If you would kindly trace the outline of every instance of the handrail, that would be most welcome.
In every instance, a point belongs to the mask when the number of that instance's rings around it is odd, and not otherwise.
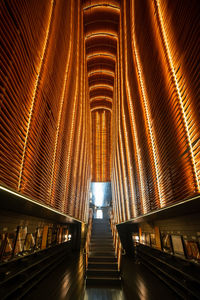
[[[111,212],[110,217],[110,222],[113,239],[113,242],[115,250],[115,254],[117,257],[118,267],[118,271],[120,270],[121,264],[122,249],[122,245],[120,239],[116,226],[116,222],[115,224],[113,217],[113,215]]]
[[[88,225],[86,239],[85,247],[84,250],[85,254],[86,268],[87,270],[88,265],[88,261],[89,251],[90,241],[92,228],[92,224],[93,210],[90,208],[89,212]]]

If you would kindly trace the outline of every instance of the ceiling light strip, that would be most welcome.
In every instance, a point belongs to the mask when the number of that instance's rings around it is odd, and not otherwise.
[[[113,86],[112,86],[105,84],[101,85],[103,84],[97,84],[95,85],[94,85],[90,87],[89,88],[90,91],[96,89],[101,88],[105,88],[110,90],[113,91]]]
[[[111,38],[109,37],[116,39],[118,39],[118,36],[112,33],[106,32],[108,33],[103,32],[105,33],[99,32],[95,32],[97,33],[92,33],[85,36],[85,40],[87,40],[94,37],[107,37]]]
[[[109,4],[105,3],[107,4],[95,4],[84,7],[83,6],[83,11],[88,10],[94,8],[101,8],[101,7],[110,9],[110,8],[118,11],[118,12],[120,11],[120,7],[114,6],[116,5]]]
[[[110,54],[104,53],[100,53],[98,54],[88,55],[86,59],[88,60],[93,58],[100,57],[112,58],[115,62],[116,60],[116,56]]]

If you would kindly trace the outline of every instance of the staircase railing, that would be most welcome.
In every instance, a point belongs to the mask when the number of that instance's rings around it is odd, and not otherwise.
[[[113,242],[115,250],[115,254],[117,258],[118,266],[118,270],[120,270],[121,264],[122,249],[122,245],[120,239],[116,226],[115,222],[114,221],[112,213],[110,217],[110,222],[113,239]]]
[[[88,264],[88,260],[89,250],[90,242],[92,227],[92,225],[93,211],[91,208],[89,211],[88,225],[86,239],[85,247],[84,251],[85,255],[86,268],[87,270]]]

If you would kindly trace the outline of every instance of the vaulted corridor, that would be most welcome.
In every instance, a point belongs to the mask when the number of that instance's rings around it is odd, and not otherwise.
[[[199,39],[200,7],[199,0],[0,0],[0,231],[0,299],[7,299],[96,299],[200,299],[200,152]]]

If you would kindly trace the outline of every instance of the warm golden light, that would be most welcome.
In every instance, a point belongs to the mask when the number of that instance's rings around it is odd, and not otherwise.
[[[101,53],[103,52],[96,54],[91,55],[93,54],[87,56],[87,60],[90,60],[91,59],[100,57],[107,58],[111,59],[115,61],[116,59],[116,57],[114,55],[108,54],[105,52]]]
[[[105,37],[117,39],[119,37],[111,32],[104,33],[100,32],[96,32],[98,33],[93,33],[85,36],[85,40],[87,40],[91,39],[95,37],[96,39],[96,37],[100,37],[107,38]]]
[[[100,70],[96,70],[94,71],[88,72],[88,76],[95,75],[105,75],[103,74],[107,75],[110,75],[114,77],[114,72],[109,71],[102,69],[98,69]]]
[[[40,56],[41,58],[40,62],[39,63],[37,71],[37,76],[34,85],[33,91],[31,104],[30,106],[28,119],[27,126],[24,143],[23,150],[19,175],[18,186],[18,191],[20,191],[21,187],[21,181],[23,173],[24,168],[24,164],[27,147],[28,137],[29,139],[29,134],[32,118],[34,106],[36,99],[36,95],[38,88],[41,72],[45,56],[49,35],[51,22],[52,22],[52,17],[54,5],[54,0],[51,0],[51,2],[49,10],[49,16],[47,24],[46,33],[46,34],[41,52]]]
[[[89,86],[89,90],[92,90],[100,88],[104,88],[109,89],[113,91],[113,87],[112,86],[107,84],[108,85],[104,84],[96,84],[94,85],[90,87]]]
[[[43,207],[87,222],[89,209],[89,190],[91,181],[111,181],[112,190],[113,216],[115,223],[124,222],[133,218],[139,219],[141,215],[153,213],[157,210],[189,201],[200,195],[200,131],[199,84],[198,79],[199,67],[198,28],[199,16],[194,2],[162,0],[143,1],[89,0],[78,1],[70,0],[48,1],[12,1],[12,5],[2,5],[0,23],[2,50],[0,54],[1,63],[0,142],[0,185],[5,188],[4,192],[13,191],[13,195],[22,197],[33,204],[38,203]]]
[[[91,112],[97,110],[101,109],[110,111],[110,113],[112,113],[112,109],[105,106],[96,106],[98,107],[91,108]]]
[[[165,57],[168,65],[169,71],[172,76],[173,86],[174,84],[177,96],[178,103],[179,103],[182,114],[184,124],[188,141],[189,148],[191,157],[194,175],[197,187],[197,189],[200,193],[200,168],[196,167],[199,165],[199,160],[196,156],[195,158],[194,150],[195,146],[192,145],[192,140],[191,133],[189,132],[193,132],[197,127],[199,129],[197,124],[192,125],[195,127],[191,128],[191,120],[192,119],[188,118],[188,113],[187,108],[184,104],[185,100],[185,96],[182,96],[181,87],[180,89],[179,83],[179,79],[177,78],[172,56],[171,53],[166,31],[163,20],[162,13],[160,7],[160,1],[158,0],[154,0],[153,3],[154,3],[154,7],[158,20],[158,24],[165,54]],[[191,105],[190,110],[192,110],[192,106]],[[186,100],[190,102],[190,99]]]
[[[113,9],[118,11],[118,12],[120,11],[120,7],[118,7],[114,5],[106,3],[107,4],[95,4],[83,7],[83,9],[84,11],[92,8],[102,8],[102,7],[106,9],[106,10],[109,9]]]
[[[157,184],[158,194],[160,205],[162,208],[165,204],[165,198],[162,187],[161,171],[159,159],[159,155],[157,146],[155,138],[155,132],[154,132],[152,119],[149,105],[149,101],[145,86],[144,78],[141,64],[138,52],[137,44],[136,42],[134,24],[134,20],[132,20],[133,24],[132,31],[132,47],[135,58],[136,65],[137,71],[137,75],[138,85],[140,90],[142,103],[143,103],[143,113],[144,113],[147,124],[147,128],[149,135],[149,141],[151,146],[151,150],[153,155],[155,172],[156,172],[156,178]],[[132,2],[134,8],[134,0]]]
[[[133,133],[135,148],[136,159],[137,165],[137,169],[139,177],[140,190],[141,196],[141,200],[143,211],[143,213],[146,213],[146,203],[145,186],[144,182],[143,165],[140,152],[140,146],[139,146],[137,130],[136,123],[134,115],[135,115],[134,111],[133,106],[134,101],[131,99],[130,86],[128,75],[127,52],[127,48],[125,48],[125,53],[126,57],[125,64],[125,68],[126,88],[128,104],[130,112],[131,123],[132,127],[131,128]],[[123,114],[123,118],[122,118],[125,129],[126,135],[127,135],[125,116],[124,110],[122,113]],[[126,21],[126,15],[125,13],[124,17],[125,23]],[[134,208],[134,216],[136,216],[136,212]],[[130,157],[128,154],[129,161],[130,163]],[[131,169],[131,165],[129,168],[130,172],[132,168]],[[122,69],[121,72],[123,71]],[[122,108],[123,110],[123,105]],[[133,186],[132,189],[133,191]]]
[[[106,97],[104,96],[97,96],[95,97],[91,97],[90,99],[90,103],[93,102],[95,102],[97,100],[103,100],[107,102],[112,103],[112,98],[111,98],[107,96]]]

